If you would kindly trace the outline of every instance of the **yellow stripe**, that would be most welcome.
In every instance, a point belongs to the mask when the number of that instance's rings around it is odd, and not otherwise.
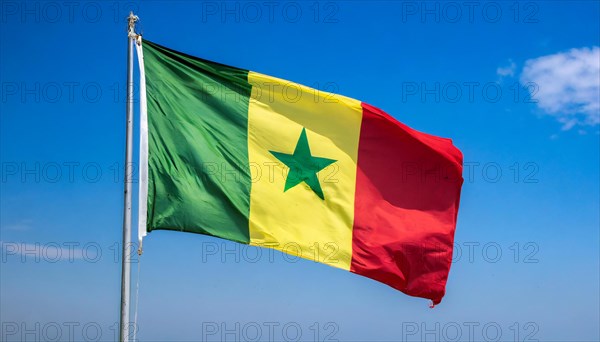
[[[256,73],[250,72],[247,77],[253,87],[249,105],[248,146],[252,178],[250,205],[250,244],[273,248],[308,259],[349,270],[352,253],[352,230],[354,214],[354,200],[358,146],[362,110],[360,101],[320,91],[291,82]],[[325,199],[319,198],[306,183],[302,183],[284,192],[286,176],[289,169],[268,151],[275,151],[289,154],[293,153],[303,128],[305,128],[312,156],[338,160],[317,174]]]

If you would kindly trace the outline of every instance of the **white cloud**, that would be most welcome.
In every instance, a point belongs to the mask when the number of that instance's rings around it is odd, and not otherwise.
[[[0,230],[22,231],[26,231],[31,229],[32,220],[26,219],[28,220],[21,220],[15,223],[4,225],[0,228]]]
[[[511,60],[509,60],[510,64],[504,67],[498,67],[497,70],[497,74],[502,77],[504,77],[508,76],[513,77],[515,73],[516,68],[516,64]]]
[[[573,49],[569,51],[527,60],[521,75],[520,80],[523,86],[534,83],[535,87],[527,87],[530,89],[537,88],[533,98],[544,112],[557,118],[559,122],[563,124],[562,130],[568,130],[578,125],[594,126],[600,124],[600,47]]]

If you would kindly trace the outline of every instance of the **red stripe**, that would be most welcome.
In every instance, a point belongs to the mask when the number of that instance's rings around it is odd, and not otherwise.
[[[363,103],[363,116],[360,135],[355,200],[353,239],[353,255],[350,271],[380,281],[409,295],[427,298],[438,304],[444,295],[447,278],[451,263],[453,243],[462,180],[462,153],[452,145],[451,140],[433,136],[416,131],[399,122],[379,109]]]

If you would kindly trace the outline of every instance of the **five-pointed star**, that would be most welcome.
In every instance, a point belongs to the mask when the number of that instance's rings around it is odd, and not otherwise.
[[[305,128],[303,128],[293,154],[288,154],[272,151],[268,151],[273,155],[290,169],[286,179],[284,192],[300,183],[304,182],[324,201],[324,195],[317,177],[317,172],[337,161],[336,160],[312,156],[310,150]]]

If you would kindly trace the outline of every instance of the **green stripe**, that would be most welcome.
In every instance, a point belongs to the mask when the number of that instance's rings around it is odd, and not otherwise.
[[[251,181],[247,145],[248,108],[251,86],[247,80],[248,71],[231,67],[186,55],[144,40],[143,45],[147,88],[149,145],[148,231],[159,229],[183,231],[209,235],[244,243],[249,243],[248,217]]]

